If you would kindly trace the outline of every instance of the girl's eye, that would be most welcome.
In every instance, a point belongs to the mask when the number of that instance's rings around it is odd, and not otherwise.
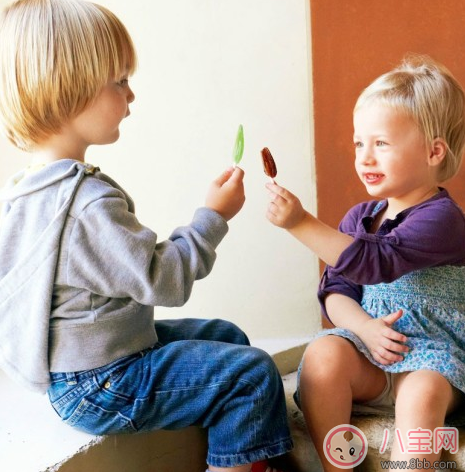
[[[358,141],[354,142],[354,147],[357,148],[361,148],[363,147],[363,143]]]
[[[380,147],[382,146],[386,146],[387,144],[386,142],[379,140],[381,141],[377,141],[376,144],[376,145]]]
[[[129,81],[127,80],[129,79],[125,78],[120,80],[117,82],[118,85],[123,86],[127,85]]]

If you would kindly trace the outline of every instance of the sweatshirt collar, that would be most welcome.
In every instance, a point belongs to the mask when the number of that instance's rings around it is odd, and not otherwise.
[[[35,172],[31,173],[24,169],[12,176],[7,182],[4,188],[0,192],[0,201],[12,201],[18,198],[35,192],[71,176],[76,174],[79,168],[86,167],[90,170],[95,168],[92,165],[83,163],[79,161],[71,159],[62,159],[48,164]]]

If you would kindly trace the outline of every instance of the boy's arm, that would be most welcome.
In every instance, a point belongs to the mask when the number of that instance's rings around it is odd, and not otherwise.
[[[128,207],[128,203],[121,192],[111,188],[108,194],[87,205],[74,219],[71,230],[64,240],[65,246],[61,250],[66,255],[64,267],[59,267],[67,285],[112,298],[131,298],[143,305],[157,306],[181,306],[188,300],[195,280],[205,277],[212,269],[216,256],[216,248],[228,230],[226,219],[232,218],[240,209],[244,201],[243,172],[237,168],[222,174],[211,184],[205,206],[198,209],[189,225],[178,227],[167,240],[160,242],[154,232],[140,223]]]

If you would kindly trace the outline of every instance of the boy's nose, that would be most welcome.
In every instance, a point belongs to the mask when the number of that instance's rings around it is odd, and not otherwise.
[[[135,99],[135,95],[131,88],[129,88],[128,92],[127,101],[128,103],[132,103]]]

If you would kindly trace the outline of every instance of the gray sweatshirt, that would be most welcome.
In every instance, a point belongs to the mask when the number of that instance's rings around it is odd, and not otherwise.
[[[227,223],[219,214],[207,208],[198,208],[190,225],[176,229],[167,241],[158,242],[156,233],[138,223],[131,198],[110,178],[91,166],[68,159],[55,162],[30,175],[21,172],[12,178],[0,193],[0,200],[4,202],[0,226],[0,366],[10,375],[32,389],[45,392],[50,383],[49,372],[78,371],[100,367],[122,357],[154,345],[157,341],[153,313],[153,306],[181,306],[188,300],[195,280],[205,277],[211,271],[215,258],[215,249],[227,232]]]

